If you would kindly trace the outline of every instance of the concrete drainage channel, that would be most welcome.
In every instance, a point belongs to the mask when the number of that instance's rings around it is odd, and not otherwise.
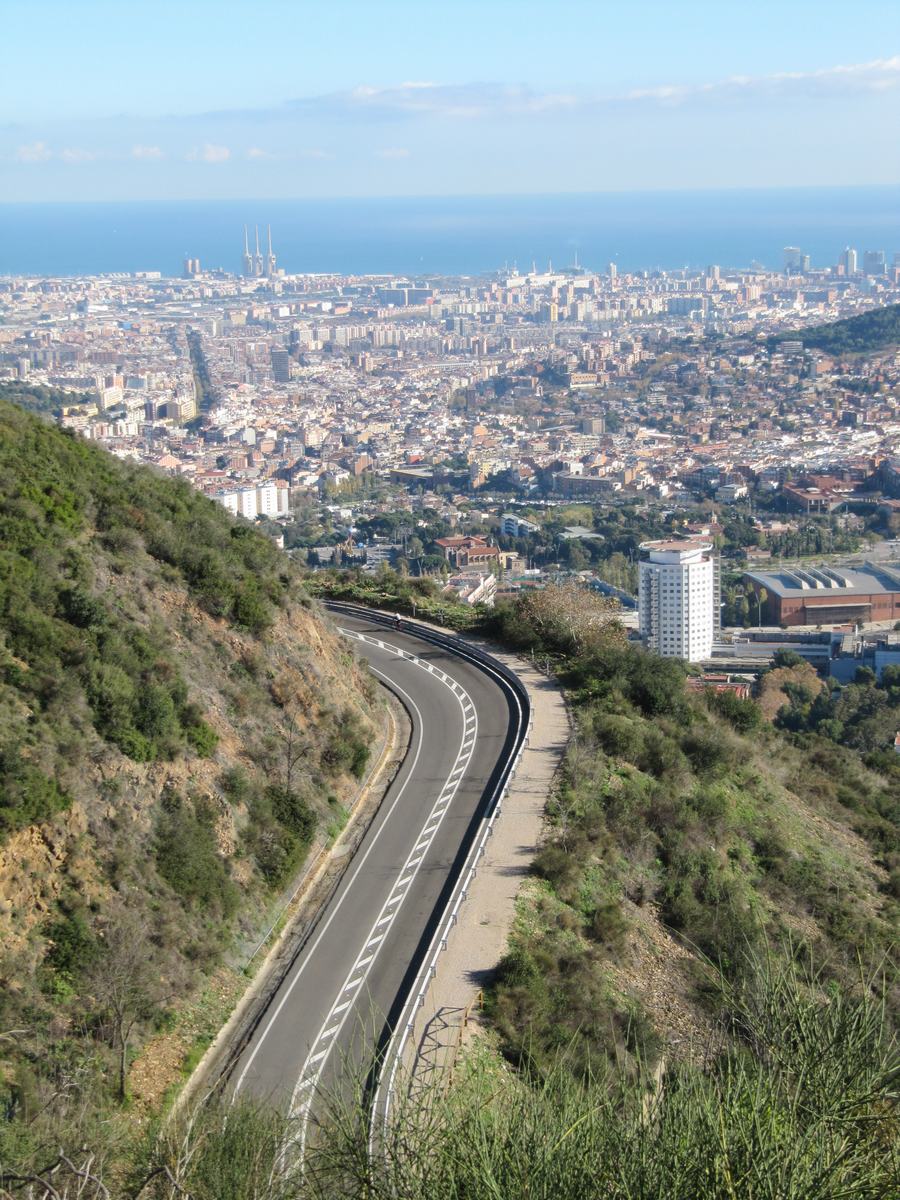
[[[494,677],[508,694],[515,712],[516,728],[510,753],[485,807],[484,813],[454,887],[398,1021],[382,1054],[372,1094],[369,1135],[370,1151],[375,1152],[387,1132],[391,1114],[403,1076],[404,1060],[414,1039],[417,1013],[423,1005],[441,954],[446,950],[454,927],[501,809],[502,803],[526,745],[531,728],[531,701],[527,690],[515,673],[492,656],[458,638],[439,633],[428,627],[404,621],[409,632],[474,664]],[[334,602],[326,605],[330,611],[369,620],[389,628],[394,624],[392,618],[363,607]]]

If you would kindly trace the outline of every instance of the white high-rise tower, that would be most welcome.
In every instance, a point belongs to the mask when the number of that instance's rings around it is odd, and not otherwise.
[[[683,540],[645,542],[640,546],[639,579],[639,628],[645,647],[665,657],[680,657],[692,663],[711,657],[713,643],[720,633],[720,568],[712,544]]]

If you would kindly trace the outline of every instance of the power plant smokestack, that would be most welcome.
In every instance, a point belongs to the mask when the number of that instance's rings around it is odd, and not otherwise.
[[[242,259],[242,275],[250,278],[253,274],[253,261],[249,250],[248,231],[246,223],[244,229],[244,247]]]
[[[273,278],[277,273],[276,257],[272,247],[271,225],[267,225],[267,250],[264,255],[260,247],[259,226],[255,225],[255,250],[251,252],[249,245],[248,225],[244,224],[244,246],[242,258],[242,276],[250,278]]]
[[[267,251],[264,264],[264,274],[266,278],[271,278],[275,276],[276,272],[276,259],[272,249],[271,226],[267,224]]]

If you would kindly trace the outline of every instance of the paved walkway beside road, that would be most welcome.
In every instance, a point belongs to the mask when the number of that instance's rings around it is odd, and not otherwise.
[[[481,992],[503,955],[514,918],[517,895],[537,852],[544,825],[546,804],[570,734],[570,715],[558,685],[527,661],[480,642],[475,642],[517,673],[528,689],[532,706],[532,726],[528,741],[497,820],[445,950],[438,958],[437,970],[416,1019],[415,1031],[404,1064],[410,1086],[427,1086],[435,1071],[452,1067],[462,1043],[478,1019],[478,1004]]]

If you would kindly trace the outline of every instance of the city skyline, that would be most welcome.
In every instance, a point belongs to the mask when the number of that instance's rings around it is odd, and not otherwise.
[[[900,12],[879,0],[865,4],[866,22],[848,23],[846,4],[797,4],[720,10],[698,1],[674,7],[646,1],[627,10],[572,0],[557,6],[551,20],[539,4],[458,5],[452,17],[395,0],[377,8],[349,1],[335,5],[330,22],[315,21],[312,6],[265,0],[249,18],[242,4],[160,4],[139,14],[96,0],[73,11],[54,0],[12,1],[4,14],[7,36],[19,49],[0,91],[0,180],[6,200],[204,199],[655,190],[686,188],[884,184],[898,181],[890,133],[900,115]]]

